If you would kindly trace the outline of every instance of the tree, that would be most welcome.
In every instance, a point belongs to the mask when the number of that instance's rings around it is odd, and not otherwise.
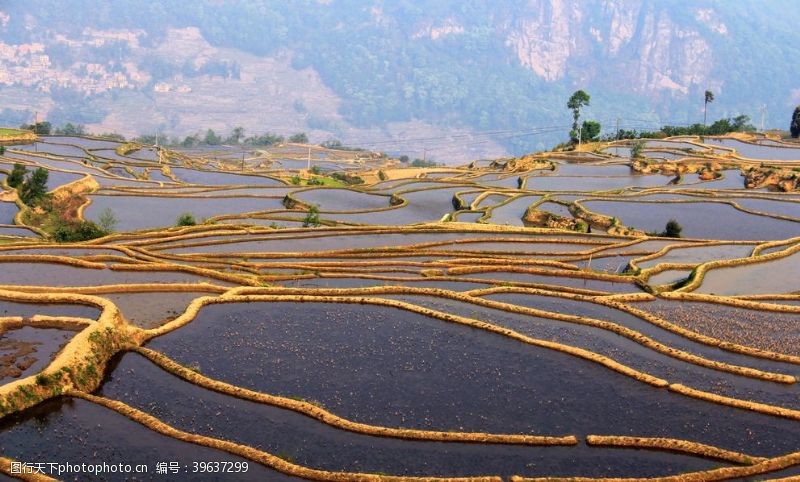
[[[747,115],[740,115],[735,117],[730,121],[733,131],[738,132],[753,132],[756,130],[754,126],[750,124],[750,117]]]
[[[671,219],[666,223],[665,230],[661,234],[661,236],[673,238],[681,238],[682,227],[675,219]]]
[[[281,136],[267,132],[265,134],[258,136],[252,136],[245,139],[244,142],[247,144],[259,146],[267,146],[282,143],[285,139]]]
[[[51,123],[46,121],[42,121],[44,122],[39,122],[35,124],[34,128],[34,132],[39,135],[50,135],[52,128]]]
[[[205,145],[218,145],[220,144],[222,140],[221,139],[212,129],[208,129],[205,136],[204,141]]]
[[[645,146],[645,143],[641,141],[637,141],[632,144],[630,154],[632,159],[637,159],[642,157],[643,150]]]
[[[572,94],[567,103],[567,107],[572,110],[573,116],[573,120],[572,131],[570,132],[570,136],[573,142],[578,142],[578,134],[581,109],[585,106],[590,105],[590,95],[581,89]]]
[[[794,138],[800,138],[800,106],[797,106],[794,111],[792,118],[792,121],[790,127],[791,136]]]
[[[183,226],[192,226],[196,225],[196,220],[192,214],[187,212],[180,215],[179,216],[176,221],[176,226],[182,227]]]
[[[98,220],[99,225],[102,230],[108,233],[115,231],[118,224],[118,220],[115,215],[113,210],[110,208],[105,208],[100,214]]]
[[[399,159],[400,162],[403,163],[408,163],[409,161],[409,156],[405,155],[401,155]]]
[[[33,171],[31,175],[24,181],[20,190],[20,199],[27,205],[32,207],[37,205],[47,196],[47,183],[49,176],[48,171],[45,169],[40,167]]]
[[[0,155],[4,155],[5,153],[5,146],[0,145]]]
[[[154,134],[144,134],[133,138],[133,142],[134,141],[140,144],[151,145],[155,145],[161,137]]]
[[[187,148],[195,147],[200,144],[200,140],[198,136],[199,135],[193,135],[191,136],[186,136],[184,140],[181,142],[181,146]]]
[[[320,223],[319,209],[316,205],[312,205],[309,209],[304,219],[303,224],[304,227],[316,227],[320,226],[321,222]]]
[[[71,123],[66,123],[62,128],[54,130],[56,134],[69,136],[84,135],[85,133],[85,128],[82,124],[75,125]]]
[[[288,140],[291,143],[307,144],[309,141],[307,135],[303,132],[292,135]]]
[[[411,166],[414,167],[419,167],[423,168],[432,167],[436,167],[437,165],[436,161],[420,159],[417,158],[412,161]]]
[[[37,135],[51,135],[52,126],[50,122],[44,121],[42,122],[37,122],[33,124],[28,125],[24,124],[20,127],[25,130],[29,130],[33,131]]]
[[[112,140],[116,140],[121,142],[125,142],[125,140],[126,140],[124,136],[118,133],[114,132],[106,132],[108,133],[103,133],[99,135],[99,137]]]
[[[232,130],[230,135],[226,141],[226,143],[231,144],[239,144],[244,138],[244,133],[245,131],[243,127],[237,127]]]
[[[703,125],[705,126],[706,125],[707,115],[707,106],[708,104],[713,102],[714,100],[714,95],[712,91],[708,90],[706,90],[704,96],[704,120]]]
[[[584,121],[582,126],[581,133],[581,138],[582,142],[584,142],[596,140],[600,133],[601,129],[601,124],[596,121]]]
[[[15,163],[11,173],[8,177],[6,182],[10,188],[16,188],[22,184],[24,180],[25,176],[28,172],[27,168],[23,165],[19,163]]]
[[[332,149],[341,149],[344,147],[341,141],[334,139],[332,140],[328,140],[321,143],[320,146],[325,148]]]

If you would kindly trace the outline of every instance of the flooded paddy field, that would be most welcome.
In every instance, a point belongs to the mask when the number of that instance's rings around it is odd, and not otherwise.
[[[22,461],[34,462],[42,460],[74,464],[89,463],[86,457],[87,452],[92,454],[93,460],[119,460],[132,465],[145,465],[149,469],[147,473],[135,474],[142,480],[157,480],[164,475],[156,474],[155,461],[178,461],[181,467],[190,466],[194,461],[203,460],[242,462],[246,460],[221,451],[174,439],[150,430],[120,414],[99,405],[80,399],[58,398],[3,420],[0,436],[0,448],[6,456]],[[248,471],[236,475],[242,480],[295,480],[251,462]],[[83,480],[124,480],[125,476],[82,474]],[[218,477],[195,474],[198,480],[219,480]]]
[[[758,263],[713,269],[709,270],[703,279],[701,287],[696,291],[700,293],[713,293],[723,295],[769,294],[797,293],[800,289],[800,274],[797,269],[800,262],[800,250],[799,252],[777,259]],[[753,279],[760,279],[760,283],[749,283]]]
[[[2,270],[0,277],[0,284],[6,285],[39,286],[89,286],[140,283],[162,284],[173,283],[187,283],[210,282],[215,280],[199,275],[176,270],[168,271],[159,271],[85,268],[63,264],[20,262],[2,262],[0,266]]]
[[[603,433],[630,433],[643,428],[630,419],[624,422],[612,407],[625,405],[605,395],[601,403],[591,394],[607,385],[590,381],[606,379],[592,364],[578,363],[580,376],[564,374],[572,365],[563,354],[523,346],[499,337],[455,325],[443,324],[419,315],[359,306],[300,305],[292,315],[292,305],[262,307],[213,306],[196,320],[203,322],[178,339],[178,332],[147,345],[188,366],[196,362],[207,376],[259,391],[312,400],[347,418],[373,424],[429,429],[504,432],[519,431],[552,434],[588,431]],[[656,400],[666,393],[626,381],[618,393],[626,393],[630,404],[663,405]],[[675,436],[682,424],[664,423],[662,429],[647,434]],[[199,336],[212,337],[218,344],[196,352]],[[592,422],[573,418],[585,410],[596,414]],[[262,330],[274,333],[268,341],[256,334]],[[719,444],[721,437],[736,438],[721,432],[714,441]],[[214,319],[225,319],[228,323],[213,323]],[[787,447],[781,441],[777,453]],[[565,405],[553,406],[556,399]],[[607,409],[597,406],[608,402]],[[579,397],[566,395],[581,392]],[[646,397],[636,402],[636,396]]]
[[[219,215],[271,210],[284,208],[279,198],[235,197],[222,197],[216,198],[152,197],[124,195],[93,195],[91,204],[85,209],[85,216],[91,220],[97,220],[106,209],[112,210],[119,219],[119,228],[128,231],[174,225],[181,214],[190,213],[197,217],[198,222]]]
[[[744,258],[750,256],[754,249],[754,245],[748,244],[738,244],[734,245],[724,245],[689,247],[677,247],[666,252],[662,255],[639,261],[636,261],[637,266],[644,268],[649,268],[661,264],[698,264],[704,262],[722,259]]]
[[[753,240],[790,238],[800,233],[797,222],[745,213],[727,204],[708,202],[649,203],[620,201],[582,201],[582,205],[591,211],[618,218],[625,225],[643,229],[647,231],[656,232],[664,227],[670,219],[680,219],[687,237],[710,239]],[[710,218],[718,221],[714,223],[707,223]]]
[[[538,447],[461,444],[448,444],[369,437],[336,429],[289,410],[239,399],[201,388],[167,373],[140,355],[126,354],[120,361],[112,376],[100,389],[103,396],[122,399],[142,409],[158,413],[173,425],[187,428],[194,432],[212,434],[290,456],[302,465],[340,471],[362,471],[421,476],[446,473],[464,476],[492,473],[504,474],[525,474],[554,473],[593,476],[620,474],[634,469],[638,474],[677,473],[689,467],[704,468],[710,465],[707,461],[685,457],[671,461],[655,452],[637,454],[584,447]],[[628,468],[574,467],[575,462],[584,457],[595,460],[616,458]],[[257,428],[245,422],[253,418],[263,421]],[[170,403],[176,399],[186,400],[183,404]],[[226,417],[215,417],[214,413],[226,413]],[[648,468],[635,468],[638,462]]]
[[[686,328],[723,340],[795,356],[800,355],[800,313],[794,312],[785,313],[711,303],[693,302],[685,302],[670,300],[657,300],[648,302],[636,303],[634,306],[667,319]]]
[[[33,302],[28,303],[3,300],[0,303],[0,316],[5,317],[14,317],[31,318],[37,315],[73,317],[92,319],[96,319],[100,314],[100,309],[89,305],[69,304],[44,304]]]
[[[522,219],[529,206],[540,199],[538,196],[522,196],[514,198],[500,205],[493,207],[490,212],[489,222],[493,224],[523,226]]]
[[[0,202],[0,221],[3,224],[14,224],[14,219],[19,209],[17,205],[13,203],[9,202]]]
[[[0,213],[0,456],[17,461],[123,459],[127,463],[226,461],[250,464],[246,474],[207,474],[197,480],[431,480],[516,481],[531,478],[641,478],[678,476],[697,481],[725,478],[756,480],[795,475],[800,466],[800,317],[800,217],[791,148],[777,142],[683,138],[645,141],[645,161],[630,158],[630,143],[601,144],[595,152],[556,152],[453,168],[407,168],[395,160],[366,152],[312,148],[310,172],[307,147],[295,145],[264,147],[232,146],[174,149],[63,135],[8,149],[1,165],[9,172],[14,162],[46,169],[52,205],[26,206],[15,189],[5,189]],[[84,239],[64,239],[66,230],[88,226],[103,230]],[[156,480],[155,466],[136,480]],[[86,480],[126,480],[99,476]]]
[[[761,145],[734,139],[707,137],[702,141],[710,145],[718,145],[734,150],[743,157],[751,159],[755,159],[777,161],[800,161],[800,148],[783,146],[767,145]]]
[[[0,335],[0,382],[4,382],[39,372],[50,363],[53,357],[75,334],[78,330],[70,330],[54,328],[43,328],[28,326],[17,328],[8,329]]]

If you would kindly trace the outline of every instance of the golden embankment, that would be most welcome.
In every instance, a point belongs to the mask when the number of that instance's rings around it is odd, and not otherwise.
[[[768,460],[763,457],[755,457],[738,452],[721,449],[717,447],[679,439],[623,436],[611,436],[587,435],[586,440],[587,444],[591,446],[624,447],[665,450],[679,452],[721,460],[737,464],[750,465]]]

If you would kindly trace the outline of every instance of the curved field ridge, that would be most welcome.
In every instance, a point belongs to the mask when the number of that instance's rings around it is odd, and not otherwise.
[[[590,435],[586,437],[586,444],[593,446],[650,448],[703,455],[704,456],[738,464],[750,465],[768,460],[762,457],[754,457],[744,454],[720,449],[716,447],[675,439],[619,436],[610,436]]]

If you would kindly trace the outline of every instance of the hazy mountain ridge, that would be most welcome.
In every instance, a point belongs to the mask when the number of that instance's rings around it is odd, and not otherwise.
[[[800,9],[787,0],[759,2],[611,0],[558,0],[478,2],[435,1],[385,2],[372,0],[280,2],[276,1],[192,2],[137,0],[106,2],[84,0],[66,5],[47,2],[12,2],[0,8],[0,98],[3,103],[2,121],[15,123],[37,111],[57,122],[80,122],[99,130],[117,130],[129,134],[157,129],[180,136],[207,127],[225,131],[239,124],[251,131],[310,131],[313,141],[336,137],[348,142],[379,142],[391,137],[438,137],[450,133],[508,130],[490,141],[480,136],[464,140],[433,140],[426,146],[441,156],[479,157],[546,147],[564,135],[529,136],[522,132],[536,126],[569,124],[569,115],[563,105],[572,89],[587,88],[593,96],[592,115],[610,124],[619,116],[628,127],[647,121],[693,122],[701,120],[702,92],[708,88],[718,93],[711,116],[745,113],[755,118],[762,103],[769,105],[768,125],[782,126],[800,96],[800,77],[792,61],[800,51],[794,31]]]

